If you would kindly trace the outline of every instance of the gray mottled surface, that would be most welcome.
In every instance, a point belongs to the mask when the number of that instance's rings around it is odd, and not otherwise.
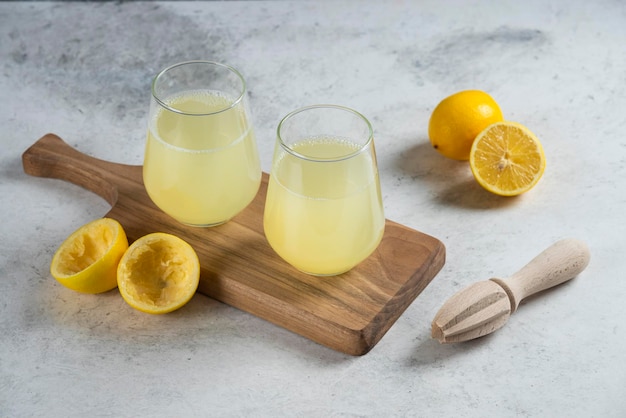
[[[0,382],[0,416],[172,416],[303,416],[626,417],[626,327],[626,284],[624,275],[626,187],[626,4],[621,1],[456,1],[419,1],[91,3],[0,2]],[[106,160],[141,165],[151,77],[163,66],[189,59],[210,59],[227,62],[240,69],[248,81],[251,107],[264,170],[269,171],[276,125],[282,116],[300,106],[324,102],[350,106],[367,115],[375,129],[386,217],[440,238],[448,248],[445,268],[368,355],[358,358],[342,355],[245,313],[199,295],[180,311],[156,318],[130,309],[115,290],[100,296],[79,295],[59,286],[47,272],[51,256],[62,240],[77,227],[108,212],[107,203],[87,191],[63,182],[29,177],[22,172],[20,154],[44,133],[55,132],[80,151]],[[543,142],[548,160],[545,176],[534,190],[514,200],[491,196],[474,183],[467,164],[446,160],[431,149],[427,137],[428,117],[441,98],[468,87],[486,90],[499,102],[507,118],[528,125]],[[587,241],[593,260],[580,278],[523,304],[504,328],[487,338],[461,345],[441,346],[429,337],[431,319],[446,298],[473,281],[512,274],[551,242],[570,236]]]

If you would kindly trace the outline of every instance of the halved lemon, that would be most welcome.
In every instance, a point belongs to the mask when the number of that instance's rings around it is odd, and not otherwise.
[[[196,291],[199,283],[200,265],[198,257],[194,249],[185,241],[173,235],[159,232],[146,235],[135,241],[128,249],[120,261],[117,271],[118,288],[124,300],[132,307],[146,313],[155,314],[164,314],[178,309],[184,305],[192,298]]]
[[[128,247],[128,241],[124,230],[119,222],[110,218],[103,218],[91,222],[81,227],[74,232],[62,243],[53,256],[50,267],[51,274],[61,284],[76,291],[94,294],[109,291],[117,286],[116,274],[119,261]]]
[[[473,174],[478,183],[487,190],[500,196],[516,196],[533,188],[543,175],[546,163],[543,147],[535,135],[528,128],[518,123],[506,121],[492,124],[479,133],[472,145],[469,162]]]

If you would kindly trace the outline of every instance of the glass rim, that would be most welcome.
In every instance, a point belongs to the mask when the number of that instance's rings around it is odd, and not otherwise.
[[[204,60],[191,60],[173,64],[161,70],[153,79],[151,85],[151,92],[152,96],[160,106],[172,112],[189,116],[208,116],[221,113],[231,109],[238,105],[243,99],[246,93],[247,87],[245,79],[239,71],[233,67],[229,65],[214,61]],[[155,90],[156,85],[159,79],[167,72],[175,68],[191,64],[208,64],[226,69],[237,76],[237,77],[241,82],[241,91],[235,100],[228,106],[216,111],[205,113],[192,113],[179,110],[169,105],[158,96]]]
[[[277,130],[277,134],[278,142],[283,150],[297,158],[313,162],[337,162],[350,159],[366,151],[373,142],[373,129],[371,124],[365,116],[359,112],[351,108],[345,106],[328,104],[316,104],[299,108],[291,112],[284,116],[278,125]],[[281,135],[281,128],[285,122],[298,114],[311,109],[332,109],[344,111],[356,116],[363,121],[364,121],[368,131],[368,138],[359,148],[347,154],[336,157],[324,158],[310,156],[297,152],[284,141]]]

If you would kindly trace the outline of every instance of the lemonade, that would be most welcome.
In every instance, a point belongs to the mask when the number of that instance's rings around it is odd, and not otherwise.
[[[152,201],[166,213],[185,224],[204,226],[222,223],[233,217],[250,203],[256,194],[261,180],[260,162],[252,129],[242,106],[232,106],[233,100],[219,92],[207,90],[196,90],[179,93],[164,100],[168,108],[160,107],[151,113],[146,146],[143,173],[145,187]]]
[[[339,138],[324,137],[306,139],[290,146],[291,152],[280,150],[276,156],[269,182],[264,218],[264,230],[269,243],[279,256],[301,271],[322,275],[338,274],[349,270],[372,253],[382,238],[385,221],[375,161],[370,153],[359,151],[360,145]]]

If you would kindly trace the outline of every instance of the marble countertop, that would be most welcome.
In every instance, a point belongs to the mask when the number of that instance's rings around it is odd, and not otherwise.
[[[623,266],[626,249],[626,5],[618,0],[530,1],[395,1],[291,2],[287,1],[50,3],[46,2],[0,2],[0,237],[0,417],[131,417],[282,416],[305,417],[382,416],[543,417],[625,417],[626,409],[626,279]],[[151,77],[164,66],[191,59],[213,59],[235,65],[246,77],[263,170],[269,171],[277,123],[289,110],[315,103],[335,103],[355,108],[368,117],[374,126],[386,217],[438,238],[446,245],[447,263],[425,291],[414,301],[371,352],[359,358],[341,354],[253,316],[199,294],[185,308],[166,316],[152,316],[132,310],[115,291],[96,296],[78,294],[60,286],[49,274],[50,259],[59,244],[76,228],[109,212],[108,203],[88,191],[62,181],[30,177],[22,172],[21,153],[44,134],[54,132],[80,151],[102,159],[129,164],[142,164]],[[446,159],[429,147],[427,123],[434,106],[447,95],[463,89],[485,89],[499,102],[507,119],[525,124],[542,140],[548,160],[545,175],[534,190],[516,199],[501,198],[484,192],[473,180],[467,164]],[[513,273],[551,243],[567,236],[586,241],[593,257],[587,269],[573,281],[523,303],[504,328],[485,338],[457,345],[441,345],[430,337],[430,323],[443,301],[469,283]]]

